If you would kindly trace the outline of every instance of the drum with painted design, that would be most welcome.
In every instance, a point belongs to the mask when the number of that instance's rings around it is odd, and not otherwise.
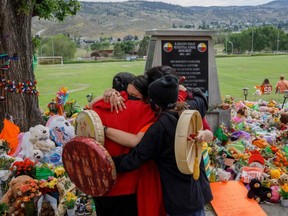
[[[197,142],[193,137],[197,136],[198,131],[202,129],[202,120],[201,116],[199,112],[195,110],[185,110],[180,116],[177,124],[175,138],[175,154],[177,166],[180,172],[187,174],[193,174],[193,177],[196,181],[199,177],[200,173],[200,165],[202,154],[202,143]]]
[[[87,137],[76,137],[66,143],[63,149],[62,158],[63,164],[66,171],[68,175],[71,180],[80,190],[86,194],[93,196],[101,196],[106,194],[111,189],[114,184],[116,180],[116,171],[114,163],[106,148],[94,139]]]
[[[76,136],[82,136],[94,138],[97,141],[103,145],[104,145],[104,134],[103,125],[101,120],[99,116],[95,111],[91,110],[85,110],[81,112],[76,116],[75,125],[76,123],[75,129],[76,127]]]

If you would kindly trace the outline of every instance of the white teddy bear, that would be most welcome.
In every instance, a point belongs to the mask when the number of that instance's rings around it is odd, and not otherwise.
[[[36,149],[32,151],[32,159],[36,162],[40,162],[41,160],[44,156],[42,151],[40,150]]]
[[[33,158],[32,151],[37,149],[42,151],[47,152],[55,148],[55,143],[51,140],[49,138],[50,134],[49,133],[49,128],[46,127],[42,125],[36,125],[35,127],[31,127],[28,132],[25,132],[22,139],[21,146],[21,151],[19,152],[18,157],[26,158]]]
[[[46,124],[46,128],[47,126],[50,130],[50,138],[55,142],[56,146],[62,146],[71,139],[75,137],[75,129],[68,120],[65,119],[65,117],[57,115],[53,115],[55,116],[51,116]]]

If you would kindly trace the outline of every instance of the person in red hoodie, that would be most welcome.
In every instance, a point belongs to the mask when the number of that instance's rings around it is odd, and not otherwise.
[[[138,210],[138,216],[156,216],[167,215],[164,211],[163,204],[163,198],[161,194],[161,185],[159,177],[159,172],[154,161],[152,160],[143,166],[141,166],[138,175],[138,184],[136,194],[137,194]],[[121,130],[106,126],[106,136],[118,143],[122,145],[126,145],[130,147],[135,147],[139,142],[144,135],[149,126],[148,124],[146,128],[145,126],[137,135],[125,132]],[[207,110],[208,106],[205,96],[200,92],[194,91],[197,93],[193,100],[190,99],[190,104],[196,109],[201,110],[203,115]],[[150,77],[156,75],[156,76],[151,78],[156,80],[159,76],[167,74],[176,74],[173,68],[166,66],[158,66],[150,69]],[[137,95],[137,89],[134,88],[140,85],[134,82],[134,85],[128,85],[127,92],[131,95],[141,97],[142,94],[144,94],[146,99],[147,93],[142,91]],[[185,87],[181,86],[179,90],[178,101],[184,101],[187,99],[188,95]],[[204,122],[204,126],[203,135],[205,135],[210,128],[207,122]],[[147,190],[147,185],[149,185],[149,190]],[[198,108],[197,106],[203,106]]]
[[[129,96],[125,91],[119,92],[125,101],[125,105],[127,109],[123,112],[111,112],[110,103],[105,102],[104,99],[95,102],[91,107],[100,117],[103,125],[123,130],[132,134],[136,134],[147,124],[155,121],[154,113],[151,109],[149,104],[142,100],[138,100],[135,96],[131,95]],[[136,216],[138,215],[137,211],[136,190],[138,179],[138,170],[117,175],[117,181],[111,190],[104,196],[94,198],[97,216]],[[131,148],[119,144],[106,137],[105,138],[105,147],[111,156],[118,156],[122,154],[130,152]],[[124,91],[125,87],[123,84],[124,76],[117,74],[113,80],[113,88],[117,90],[120,86]],[[147,84],[146,88],[148,88]]]

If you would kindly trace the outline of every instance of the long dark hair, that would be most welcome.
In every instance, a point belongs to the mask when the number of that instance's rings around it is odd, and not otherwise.
[[[112,88],[120,92],[122,91],[126,91],[127,89],[128,84],[135,78],[135,75],[131,73],[127,72],[118,72],[114,77],[112,81]]]

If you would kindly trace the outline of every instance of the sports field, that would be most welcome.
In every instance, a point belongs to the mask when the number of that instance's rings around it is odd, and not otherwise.
[[[69,93],[69,99],[73,99],[77,100],[80,107],[84,107],[87,103],[86,95],[92,93],[94,97],[101,95],[105,89],[111,87],[112,83],[112,78],[116,73],[124,71],[132,72],[136,75],[144,73],[145,61],[128,61],[126,62],[107,62],[74,64],[54,65],[38,65],[35,70],[36,78],[38,82],[38,89],[40,93],[39,98],[40,108],[45,110],[49,102],[56,96],[56,92],[62,87],[68,87]],[[254,101],[260,99],[268,100],[273,99],[279,102],[283,102],[283,95],[275,95],[274,93],[270,95],[260,96],[252,95],[255,91],[254,86],[262,83],[267,77],[274,88],[282,73],[288,80],[288,55],[274,55],[272,56],[259,56],[237,57],[222,57],[216,58],[216,62],[220,88],[220,93],[223,99],[226,95],[230,95],[237,100],[243,100],[244,98],[242,89],[245,87],[249,88],[248,100]]]

